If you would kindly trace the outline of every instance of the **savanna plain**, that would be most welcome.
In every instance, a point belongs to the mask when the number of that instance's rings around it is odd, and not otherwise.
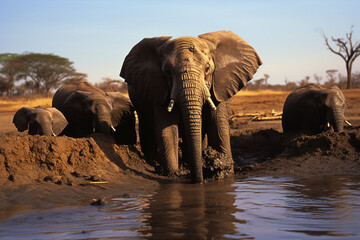
[[[31,107],[38,106],[47,107],[51,106],[51,98],[0,98],[0,218],[5,218],[17,208],[25,208],[62,205],[117,195],[131,196],[135,194],[152,192],[161,183],[186,182],[188,178],[186,174],[177,178],[168,178],[157,173],[154,168],[146,163],[139,145],[131,146],[117,145],[112,138],[98,134],[93,134],[88,137],[76,139],[64,136],[55,137],[41,136],[32,136],[18,132],[12,122],[13,115],[20,108],[26,106]],[[231,141],[236,177],[249,176],[263,176],[304,178],[314,176],[359,175],[360,171],[360,88],[351,90],[343,90],[347,103],[346,118],[353,125],[346,127],[344,133],[335,133],[331,130],[315,135],[293,134],[283,134],[279,116],[282,111],[283,103],[290,92],[264,91],[251,91],[243,90],[233,97],[230,105],[229,118],[231,129]],[[217,181],[212,178],[207,181]]]

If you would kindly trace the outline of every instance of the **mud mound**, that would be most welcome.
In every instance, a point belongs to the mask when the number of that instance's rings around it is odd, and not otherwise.
[[[141,158],[136,148],[130,148],[127,146],[117,146],[112,139],[105,136],[95,135],[88,138],[80,138],[76,139],[64,136],[60,137],[36,136],[13,134],[3,134],[0,139],[0,184],[10,180],[19,184],[25,183],[50,181],[59,184],[69,184],[67,185],[79,184],[88,181],[118,181],[130,168],[126,165],[131,158]],[[100,147],[106,147],[104,150]]]
[[[99,134],[94,134],[87,138],[82,138],[35,136],[14,133],[0,135],[0,184],[12,182],[18,184],[40,182],[50,182],[70,185],[89,184],[89,181],[104,181],[118,183],[126,182],[133,177],[144,179],[170,181],[171,179],[161,176],[153,167],[146,163],[138,145],[132,146],[117,145],[112,138]],[[355,174],[360,174],[360,127],[346,128],[344,133],[336,133],[329,131],[315,135],[293,134],[283,134],[273,129],[239,132],[231,138],[235,172],[239,174],[256,175],[282,175],[293,176]],[[204,165],[203,169],[205,178],[222,178],[233,171],[231,159],[226,159],[223,155],[210,148],[203,152]],[[183,180],[188,178],[188,171],[184,171]]]
[[[360,127],[347,128],[343,133],[337,133],[330,131],[324,132],[316,135],[296,134],[282,134],[275,130],[271,130],[250,131],[238,134],[231,139],[235,164],[235,172],[239,174],[244,174],[282,176],[295,176],[300,177],[320,175],[360,174]]]
[[[210,147],[206,148],[208,149],[203,150],[202,156],[203,158],[203,174],[205,179],[221,179],[227,176],[231,173],[233,173],[233,160],[225,155],[224,153],[221,153],[215,150]]]
[[[314,155],[319,156],[323,155],[330,156],[334,156],[340,158],[344,158],[356,159],[359,157],[360,143],[360,131],[358,126],[357,128],[353,128],[347,129],[342,133],[337,133],[330,131],[325,132],[315,135],[296,135],[294,136],[290,135],[285,137],[286,141],[284,141],[283,147],[286,152],[289,156]]]
[[[240,132],[235,133],[231,138],[232,153],[236,165],[240,165],[249,164],[257,162],[261,162],[278,154],[283,151],[283,135],[277,131],[272,129],[265,130],[261,130]]]

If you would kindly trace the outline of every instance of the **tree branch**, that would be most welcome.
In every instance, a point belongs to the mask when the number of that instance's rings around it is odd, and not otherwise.
[[[325,42],[329,50],[335,54],[339,55],[342,59],[343,58],[344,61],[346,61],[345,57],[341,54],[340,49],[338,52],[334,50],[331,46],[328,41],[328,39],[329,38],[325,37]]]

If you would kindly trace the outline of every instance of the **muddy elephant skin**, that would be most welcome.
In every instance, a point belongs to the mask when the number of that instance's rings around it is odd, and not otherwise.
[[[345,98],[341,90],[336,85],[328,89],[316,84],[310,84],[299,88],[292,92],[287,98],[284,104],[283,110],[282,123],[283,131],[284,133],[291,132],[299,132],[318,133],[327,129],[332,126],[335,132],[343,132],[345,120],[344,113],[346,109],[346,103]]]
[[[118,92],[105,92],[98,88],[87,82],[80,82],[82,83],[66,85],[58,89],[53,98],[52,105],[63,113],[69,123],[63,134],[72,137],[84,137],[93,132],[97,132],[113,136],[118,144],[136,144],[135,117],[134,107],[128,98]]]
[[[60,111],[55,108],[49,108],[35,107],[33,108],[23,107],[16,112],[13,119],[14,124],[18,130],[18,131],[22,132],[28,129],[28,134],[32,135],[39,134],[37,135],[55,136],[59,135],[64,129],[68,123],[65,117]]]
[[[199,37],[181,37],[174,39],[170,37],[163,37],[145,38],[132,48],[124,61],[120,74],[128,84],[130,98],[133,103],[139,118],[140,138],[142,150],[149,161],[155,160],[163,166],[166,174],[176,173],[179,167],[178,158],[178,146],[179,138],[183,139],[183,157],[190,165],[192,183],[203,183],[202,160],[202,150],[209,145],[218,151],[224,153],[231,158],[229,127],[227,115],[228,100],[242,88],[246,85],[261,64],[261,60],[253,48],[241,38],[230,31],[219,31],[199,35]]]

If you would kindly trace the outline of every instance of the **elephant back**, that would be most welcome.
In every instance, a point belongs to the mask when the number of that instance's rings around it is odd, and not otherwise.
[[[92,85],[91,83],[87,82],[81,82],[77,84],[71,84],[65,85],[59,88],[53,96],[52,105],[54,107],[61,111],[62,109],[63,104],[70,95],[76,91],[81,91],[93,93],[101,95],[106,95],[106,93],[100,89]]]

